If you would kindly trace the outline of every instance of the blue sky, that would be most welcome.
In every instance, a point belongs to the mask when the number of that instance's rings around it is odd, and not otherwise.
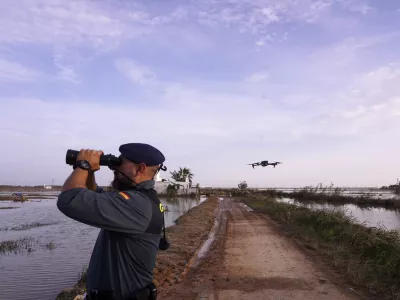
[[[118,145],[129,142],[147,142],[157,147],[166,155],[169,171],[185,165],[195,173],[195,181],[203,185],[234,186],[244,179],[252,186],[298,186],[334,183],[343,186],[378,186],[393,183],[400,177],[399,142],[400,130],[400,2],[393,0],[382,1],[340,0],[268,0],[120,1],[5,0],[0,2],[0,133],[3,144],[0,150],[0,184],[49,184],[54,177],[56,184],[62,184],[71,171],[65,163],[66,149],[92,148],[118,154]],[[253,169],[245,164],[262,160],[283,161],[278,167]],[[112,178],[111,172],[104,168],[97,175],[99,184],[107,184]]]

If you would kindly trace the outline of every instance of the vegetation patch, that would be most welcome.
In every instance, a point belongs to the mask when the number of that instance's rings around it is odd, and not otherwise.
[[[7,230],[14,231],[19,231],[28,230],[34,228],[46,226],[47,226],[59,223],[57,222],[51,222],[47,223],[33,222],[35,223],[25,224],[9,228],[0,228],[0,231],[9,231]]]
[[[52,240],[51,242],[44,244],[44,248],[45,247],[50,250],[52,250],[56,248],[56,246],[54,242]]]
[[[14,240],[8,240],[0,242],[0,254],[11,253],[17,253],[15,254],[26,252],[24,251],[30,252],[34,250],[34,246],[36,241],[33,237],[27,237],[22,239]]]
[[[0,242],[0,254],[5,254],[9,253],[20,254],[29,253],[35,251],[37,247],[44,249],[48,249],[51,250],[55,248],[57,248],[56,247],[55,243],[51,241],[51,242],[43,244],[39,242],[36,238],[32,237],[25,237],[20,239],[14,240],[8,240]]]
[[[338,211],[314,210],[290,204],[277,202],[271,197],[246,197],[242,200],[250,207],[259,212],[266,214],[276,221],[287,233],[305,243],[319,254],[329,259],[334,267],[348,278],[354,285],[368,289],[371,294],[380,299],[400,299],[400,236],[398,232],[366,227],[356,223],[353,219]]]

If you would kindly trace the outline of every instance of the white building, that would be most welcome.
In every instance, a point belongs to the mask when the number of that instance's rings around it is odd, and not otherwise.
[[[158,172],[155,177],[154,179],[155,181],[155,189],[157,193],[165,194],[167,190],[167,188],[170,183],[162,180],[160,172]]]
[[[160,172],[159,171],[156,175],[157,176],[153,179],[157,182],[162,182],[162,180]]]
[[[168,185],[173,184],[177,186],[178,186],[178,194],[184,194],[194,192],[196,192],[196,188],[190,188],[190,186],[189,177],[187,176],[184,182],[179,181],[175,181],[171,179],[167,180],[163,180],[161,177],[160,171],[154,178],[155,182],[155,189],[157,193],[166,194]]]

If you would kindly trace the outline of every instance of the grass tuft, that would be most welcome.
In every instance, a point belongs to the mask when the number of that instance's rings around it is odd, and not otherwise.
[[[28,238],[24,238],[17,240],[8,240],[0,242],[0,254],[3,254],[11,252],[17,253],[21,253],[25,251],[30,252],[32,252],[34,248],[34,245],[36,241],[33,237],[26,237]]]
[[[49,249],[50,250],[52,250],[56,248],[56,246],[54,242],[52,241],[50,242],[46,244],[45,243],[45,247]]]

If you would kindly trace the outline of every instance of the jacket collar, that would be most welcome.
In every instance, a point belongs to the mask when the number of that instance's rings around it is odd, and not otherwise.
[[[135,186],[139,187],[137,188],[149,189],[153,189],[155,185],[155,181],[153,180],[148,180],[141,182]]]

